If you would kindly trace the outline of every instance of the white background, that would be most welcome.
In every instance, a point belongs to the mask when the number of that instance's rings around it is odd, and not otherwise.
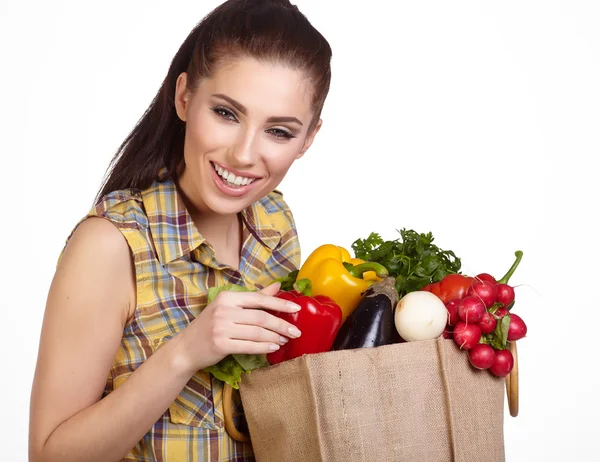
[[[600,460],[596,448],[600,410],[597,345],[598,303],[598,170],[600,106],[600,10],[598,2],[544,0],[492,2],[464,1],[350,1],[296,0],[301,9],[330,42],[334,51],[332,88],[323,114],[324,126],[308,154],[294,165],[281,187],[295,214],[305,257],[321,243],[332,242],[349,247],[354,240],[376,230],[386,238],[397,238],[396,229],[404,227],[435,234],[437,244],[460,255],[465,273],[489,272],[500,277],[512,262],[515,249],[524,250],[524,258],[512,281],[518,285],[516,310],[529,325],[529,337],[519,342],[521,414],[514,419],[506,413],[505,438],[507,461]],[[219,1],[142,2],[4,1],[0,2],[0,115],[2,275],[0,279],[3,323],[1,348],[2,428],[0,432],[2,461],[26,461],[29,396],[45,302],[56,259],[70,230],[90,206],[112,154],[142,114],[162,82],[174,54],[194,25]]]

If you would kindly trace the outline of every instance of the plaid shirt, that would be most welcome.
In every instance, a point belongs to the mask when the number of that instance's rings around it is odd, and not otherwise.
[[[137,306],[134,316],[126,326],[106,384],[105,394],[110,393],[124,382],[153,352],[187,326],[205,308],[207,288],[228,283],[241,284],[251,289],[260,289],[276,278],[283,276],[300,265],[300,249],[293,217],[281,194],[274,191],[241,212],[243,225],[242,248],[239,270],[219,263],[211,246],[197,230],[172,180],[155,183],[145,191],[130,190],[116,191],[106,196],[88,215],[106,218],[116,225],[128,242],[134,259],[137,287]],[[251,446],[233,441],[225,431],[222,404],[222,383],[206,372],[197,372],[168,409],[124,460],[131,461],[237,461],[254,460]]]

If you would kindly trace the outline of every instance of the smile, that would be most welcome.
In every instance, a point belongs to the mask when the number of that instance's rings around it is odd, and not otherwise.
[[[243,186],[248,185],[254,182],[257,178],[249,178],[240,176],[236,176],[236,175],[220,167],[219,165],[212,163],[213,167],[219,176],[228,183],[233,186]]]

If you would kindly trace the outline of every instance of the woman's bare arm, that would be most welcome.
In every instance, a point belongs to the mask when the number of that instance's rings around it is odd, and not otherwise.
[[[121,233],[106,220],[93,217],[80,225],[69,242],[50,289],[42,331],[37,367],[32,390],[30,426],[30,460],[34,462],[68,461],[118,461],[135,445],[164,413],[196,371],[213,364],[232,353],[264,354],[300,334],[293,325],[259,308],[285,312],[298,311],[293,303],[274,297],[280,287],[277,283],[257,293],[222,292],[180,333],[164,344],[117,389],[101,400],[109,371],[122,337],[123,329],[135,306],[135,280],[129,248]]]
[[[80,225],[68,244],[51,286],[44,319],[37,366],[32,390],[30,424],[30,461],[103,461],[120,460],[144,435],[172,403],[193,373],[180,358],[178,347],[179,339],[174,339],[161,348],[120,387],[100,401],[111,365],[121,340],[124,325],[135,306],[135,278],[129,247],[120,232],[105,219],[91,218]]]

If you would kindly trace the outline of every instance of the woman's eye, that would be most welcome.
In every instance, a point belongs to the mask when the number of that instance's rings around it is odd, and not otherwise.
[[[221,107],[216,107],[211,109],[218,115],[223,118],[227,120],[235,121],[237,120],[234,114],[229,110],[225,108]]]
[[[285,130],[277,128],[273,128],[273,129],[268,130],[275,138],[280,139],[291,139],[296,137],[291,133]]]

